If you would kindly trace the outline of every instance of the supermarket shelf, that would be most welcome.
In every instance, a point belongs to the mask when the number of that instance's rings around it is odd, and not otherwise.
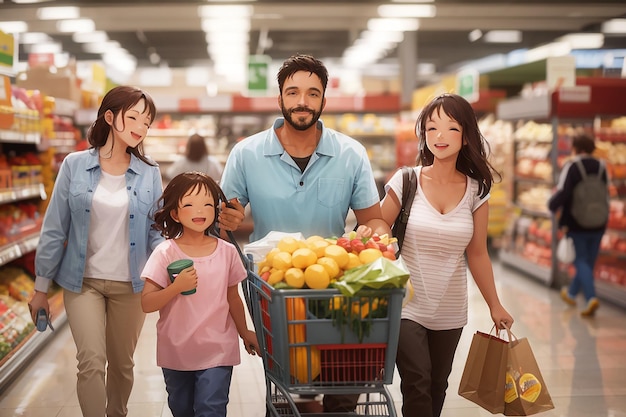
[[[39,144],[41,140],[41,135],[38,133],[26,133],[10,130],[0,130],[0,142],[11,143],[18,143]]]
[[[0,247],[0,265],[3,265],[13,260],[17,259],[34,250],[35,250],[39,242],[40,233],[38,229],[36,232],[23,238]]]
[[[514,204],[515,206],[525,213],[536,217],[550,218],[551,217],[551,213],[549,212],[533,208],[519,204]]]
[[[0,391],[17,376],[21,369],[31,361],[33,357],[45,344],[50,339],[54,337],[54,333],[48,329],[44,332],[40,332],[34,330],[0,362]],[[51,298],[50,301],[53,320],[52,321],[53,326],[57,332],[67,321],[66,314],[64,308],[60,308],[56,315],[53,311],[58,310],[52,307],[62,301],[62,293],[60,292]]]
[[[502,249],[499,253],[499,259],[504,264],[515,268],[549,285],[552,285],[552,272],[550,268],[541,266],[533,263],[530,261],[514,253],[503,250]]]
[[[595,282],[596,292],[600,299],[606,300],[617,305],[621,307],[626,308],[626,286],[614,284],[596,279]]]
[[[40,198],[45,201],[46,197],[46,192],[42,183],[19,187],[15,187],[8,189],[4,189],[0,190],[0,204],[3,204],[33,198]]]

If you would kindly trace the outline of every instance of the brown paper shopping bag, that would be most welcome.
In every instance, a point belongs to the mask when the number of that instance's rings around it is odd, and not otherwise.
[[[508,342],[493,335],[480,332],[476,332],[472,341],[458,391],[459,395],[475,403],[492,413],[502,413],[505,407],[504,398],[505,381],[508,347]]]
[[[504,415],[511,416],[526,416],[535,414],[555,408],[546,385],[544,381],[529,343],[526,338],[518,339],[515,338],[508,343],[508,356],[506,376],[505,402]]]

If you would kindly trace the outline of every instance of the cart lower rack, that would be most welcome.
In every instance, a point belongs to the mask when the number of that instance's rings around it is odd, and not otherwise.
[[[391,384],[394,371],[404,288],[372,290],[362,290],[353,297],[344,296],[336,289],[313,290],[309,289],[275,289],[251,272],[247,281],[248,302],[253,321],[256,329],[265,371],[267,390],[266,400],[268,416],[311,416],[315,414],[300,413],[290,394],[323,394],[328,395],[361,394],[355,413],[348,415],[386,416],[396,417],[395,407],[386,385]]]

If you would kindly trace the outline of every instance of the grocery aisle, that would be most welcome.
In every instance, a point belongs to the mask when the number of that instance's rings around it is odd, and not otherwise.
[[[603,302],[595,318],[587,319],[581,318],[576,309],[568,307],[560,300],[558,292],[512,270],[496,264],[494,266],[503,303],[515,317],[516,322],[513,330],[518,337],[528,337],[553,399],[556,409],[540,415],[547,417],[626,417],[626,364],[623,353],[626,349],[626,311]],[[18,416],[41,417],[81,417],[75,391],[75,353],[68,326],[64,326],[52,341],[7,389],[0,394],[0,417]],[[155,364],[155,328],[156,314],[150,314],[147,320],[136,355],[136,381],[129,405],[129,417],[170,417],[161,371]],[[450,381],[443,417],[484,417],[493,415],[456,394],[472,335],[475,330],[490,331],[490,321],[487,309],[476,287],[470,285],[470,321],[462,337]],[[260,359],[242,354],[242,365],[235,368],[229,407],[229,417],[264,417],[264,381]],[[398,411],[400,400],[397,375],[391,388]]]

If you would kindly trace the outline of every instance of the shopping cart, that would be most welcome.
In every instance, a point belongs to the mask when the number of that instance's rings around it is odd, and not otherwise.
[[[386,416],[395,417],[396,413],[391,396],[386,386],[392,382],[394,371],[404,288],[373,290],[361,290],[353,297],[344,296],[336,289],[313,290],[309,289],[275,289],[250,270],[246,284],[246,297],[256,331],[265,371],[267,414],[272,417],[285,416],[312,416],[316,414],[300,412],[291,394],[307,395],[328,394],[361,394],[355,412],[348,415]],[[318,414],[326,417],[331,414]]]

